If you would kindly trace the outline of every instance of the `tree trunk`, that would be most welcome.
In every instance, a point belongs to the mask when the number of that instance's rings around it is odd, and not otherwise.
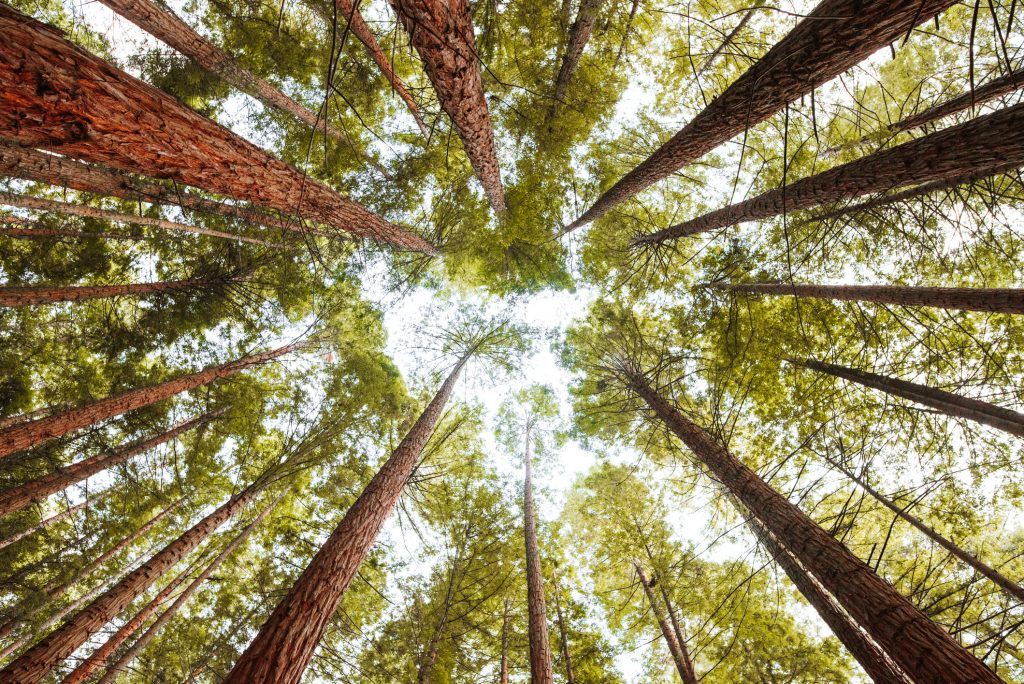
[[[746,11],[742,17],[739,23],[735,26],[714,51],[710,54],[696,74],[694,79],[699,79],[712,65],[717,58],[732,44],[739,32],[743,29],[753,16],[758,8],[753,8]]]
[[[594,220],[619,203],[696,160],[743,131],[767,119],[775,113],[904,35],[914,26],[929,20],[956,2],[949,0],[823,0],[806,18],[689,123],[650,157],[628,173],[600,197],[593,206],[566,228],[566,233]]]
[[[384,523],[394,508],[416,466],[423,448],[430,436],[452,392],[462,369],[468,359],[467,354],[458,363],[406,436],[366,487],[285,598],[281,602],[224,680],[224,684],[298,684],[332,616]]]
[[[17,307],[120,297],[142,297],[167,293],[184,291],[207,287],[224,282],[207,279],[187,279],[170,281],[108,285],[76,286],[0,286],[0,306],[9,307]]]
[[[561,66],[555,82],[554,95],[554,101],[549,115],[549,119],[553,117],[557,106],[564,101],[564,96],[576,70],[585,48],[590,38],[595,24],[606,0],[582,0],[575,20],[570,30],[565,51],[562,57]]]
[[[554,595],[556,611],[556,615],[561,639],[562,654],[566,670],[566,684],[575,684],[575,680],[568,640],[568,635],[562,610],[560,600],[560,589],[556,574],[554,585]]]
[[[526,563],[530,666],[531,674],[531,684],[552,684],[554,680],[552,670],[552,657],[546,619],[546,609],[538,539],[536,534],[532,478],[532,459],[530,445],[530,430],[528,426],[526,433],[524,493],[524,528]]]
[[[417,672],[417,683],[422,684],[427,684],[436,662],[441,641],[446,630],[455,588],[458,559],[455,559],[449,572],[448,585],[446,591],[441,617],[433,632],[429,643],[424,654]]]
[[[4,193],[0,195],[0,203],[16,207],[32,209],[55,213],[148,226],[172,231],[194,233],[208,236],[280,249],[282,245],[251,237],[191,225],[165,219],[114,211],[77,203],[69,203],[22,195]]]
[[[808,359],[803,361],[791,360],[794,364],[868,387],[930,407],[948,416],[970,420],[990,426],[1020,437],[1024,437],[1024,414],[979,400],[918,384],[860,370]]]
[[[0,671],[0,680],[10,684],[33,684],[44,679],[55,666],[68,657],[106,624],[129,605],[159,578],[256,496],[261,487],[251,486],[227,501],[134,571],[129,574],[61,626]]]
[[[662,243],[675,238],[690,236],[748,221],[763,219],[878,192],[885,192],[897,187],[965,176],[1011,165],[1024,166],[1024,104],[1020,104],[867,156],[685,222],[636,239],[635,244]]]
[[[675,608],[666,589],[664,581],[659,583],[660,592],[666,608],[666,613],[676,638],[677,643],[684,662],[687,665],[689,680],[684,679],[684,681],[691,681],[694,683],[699,681],[696,675],[695,668],[687,646],[686,639],[676,613]]]
[[[0,661],[4,660],[33,641],[38,634],[47,630],[86,603],[93,600],[108,587],[102,583],[60,609],[49,617],[39,626],[38,630],[27,632],[0,651]],[[2,679],[5,683],[12,680]]]
[[[26,537],[72,515],[92,503],[94,503],[94,499],[86,499],[79,503],[69,507],[63,511],[47,518],[43,519],[37,524],[4,539],[0,540],[0,550],[17,542]]]
[[[692,663],[684,653],[680,644],[667,616],[663,613],[654,593],[652,584],[642,566],[639,562],[634,561],[634,566],[656,620],[661,630],[672,657],[678,673],[684,684],[697,684],[697,680]]]
[[[14,425],[38,418],[44,417],[60,410],[65,410],[67,406],[45,406],[26,413],[7,417],[0,419],[0,429],[5,429]]]
[[[80,428],[94,424],[208,384],[218,379],[228,377],[251,366],[267,362],[306,346],[302,341],[267,352],[251,355],[225,364],[214,366],[192,374],[183,376],[152,386],[131,390],[72,409],[59,414],[17,425],[0,431],[0,458],[41,444]]]
[[[901,306],[922,307],[1015,314],[1024,314],[1024,289],[1002,288],[966,288],[869,285],[821,285],[797,283],[731,283],[712,285],[718,289],[754,295],[764,294],[781,296],[788,295],[800,297],[846,301],[860,301]]]
[[[623,36],[621,41],[613,64],[613,68],[617,68],[621,59],[627,48],[630,35],[635,17],[638,11],[640,0],[632,0],[631,7],[623,33]]]
[[[341,230],[386,242],[401,248],[436,254],[436,250],[421,238],[398,228],[296,169],[280,161],[150,85],[132,77],[63,39],[57,31],[7,7],[0,5],[0,31],[6,39],[0,43],[0,81],[7,86],[0,91],[0,136],[26,146],[40,147],[83,160],[153,177],[173,180],[211,192],[329,225]]]
[[[255,528],[260,525],[287,493],[287,489],[267,505],[254,520],[244,527],[241,531],[185,589],[175,600],[122,656],[108,668],[108,672],[100,679],[98,684],[112,684],[142,650],[170,620],[198,589],[248,537]],[[84,681],[112,655],[118,644],[108,649],[106,644],[100,649],[62,682],[62,684],[77,684]],[[72,678],[96,656],[106,650],[79,678]],[[125,637],[122,642],[136,630],[146,620],[142,620]]]
[[[998,684],[1000,678],[922,613],[846,548],[795,506],[763,481],[759,476],[668,403],[635,368],[624,363],[622,369],[630,386],[651,408],[660,420],[685,443],[699,461],[814,575],[852,617],[900,666],[915,682],[944,682],[948,681]]]
[[[500,664],[499,670],[500,674],[499,680],[499,684],[509,684],[508,651],[508,646],[509,636],[508,632],[509,624],[509,599],[505,597],[504,604],[504,609],[502,626]]]
[[[463,143],[468,158],[495,213],[505,211],[505,199],[491,125],[491,120],[482,82],[481,70],[476,50],[471,15],[465,0],[389,0],[408,34],[422,61],[424,69],[437,94],[441,108],[448,114]]]
[[[226,409],[221,409],[179,424],[164,433],[148,439],[138,441],[116,450],[91,457],[64,467],[56,472],[41,477],[19,486],[0,492],[0,517],[22,509],[54,493],[61,491],[98,473],[125,462],[136,455],[146,452],[222,415]]]
[[[882,650],[836,603],[819,582],[787,551],[780,544],[756,518],[749,516],[748,522],[760,542],[834,634],[854,657],[875,684],[908,684],[909,680]]]
[[[100,232],[90,232],[72,229],[28,228],[17,227],[19,228],[0,228],[0,237],[19,238],[65,237],[84,238],[95,238],[136,241],[146,240],[146,236],[141,236]]]
[[[1019,70],[996,79],[980,87],[953,99],[929,108],[919,113],[907,117],[890,126],[894,132],[906,131],[985,103],[999,97],[1013,92],[1024,87],[1024,70]]]

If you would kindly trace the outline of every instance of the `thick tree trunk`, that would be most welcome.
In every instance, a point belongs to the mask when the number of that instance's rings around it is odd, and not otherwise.
[[[902,673],[897,665],[883,651],[837,604],[821,585],[777,540],[757,519],[752,516],[747,520],[760,542],[826,624],[876,684],[909,684],[910,680]]]
[[[1013,92],[1024,87],[1024,70],[1019,70],[994,80],[965,94],[929,108],[917,114],[909,116],[890,126],[892,131],[906,131],[985,103],[999,97]]]
[[[332,616],[384,523],[394,508],[415,468],[423,448],[433,431],[452,392],[469,355],[462,358],[386,463],[378,471],[284,599],[279,605],[224,680],[224,684],[298,684]]]
[[[44,679],[52,668],[68,657],[106,624],[129,605],[150,586],[257,495],[261,487],[251,486],[227,501],[134,571],[127,575],[88,606],[0,671],[0,680],[8,684],[33,684]]]
[[[428,242],[393,225],[303,173],[278,160],[219,125],[189,109],[170,96],[112,66],[63,39],[57,31],[0,4],[0,71],[0,136],[26,146],[39,147],[80,159],[158,178],[169,179],[239,200],[315,221],[406,249],[437,254]]]
[[[746,11],[738,23],[723,40],[715,50],[709,55],[695,75],[695,79],[699,79],[713,64],[718,57],[732,44],[738,34],[743,29],[753,16],[757,9],[756,7]]]
[[[5,548],[59,521],[71,516],[75,513],[93,503],[95,503],[95,499],[86,499],[79,503],[69,507],[63,511],[47,518],[43,519],[38,523],[30,527],[4,539],[0,540],[0,549]]]
[[[561,644],[562,655],[566,671],[566,684],[575,684],[575,679],[573,669],[571,656],[568,639],[568,634],[561,606],[560,595],[560,589],[556,575],[554,585],[554,596],[556,611],[556,616],[559,628]]]
[[[41,477],[19,486],[0,492],[0,517],[22,509],[93,475],[125,462],[136,455],[146,452],[222,415],[226,409],[221,409],[179,424],[164,433],[148,439],[137,441],[119,449],[91,457],[64,467],[53,473]]]
[[[505,200],[488,107],[483,86],[480,66],[476,50],[471,15],[465,0],[390,0],[420,57],[425,71],[436,91],[441,107],[449,116],[462,141],[468,158],[495,212],[500,213],[505,210]]]
[[[211,367],[193,374],[183,376],[152,386],[131,390],[54,415],[17,425],[0,431],[0,458],[36,446],[80,428],[88,426],[154,403],[232,375],[249,367],[270,361],[305,346],[301,341],[267,352],[252,355],[224,364]]]
[[[504,599],[504,607],[501,638],[501,647],[499,671],[499,684],[509,684],[508,650],[509,632],[509,612],[510,602],[508,598]]]
[[[1020,104],[867,156],[685,222],[636,239],[637,244],[662,243],[675,238],[690,236],[748,221],[763,219],[878,192],[885,192],[898,187],[965,176],[1011,165],[1024,166],[1024,104]]]
[[[679,132],[646,160],[628,173],[600,197],[594,205],[567,227],[566,233],[594,220],[619,203],[687,165],[748,128],[767,119],[775,113],[904,35],[915,25],[927,21],[956,2],[949,0],[824,0],[783,39]]]
[[[781,296],[789,295],[800,297],[846,301],[860,301],[901,306],[922,307],[1015,314],[1024,314],[1024,289],[1002,288],[967,288],[867,285],[821,285],[797,283],[733,283],[729,284],[714,284],[716,288],[733,292],[756,295],[763,294]]]
[[[630,387],[648,404],[655,414],[691,451],[728,490],[811,572],[853,618],[900,666],[916,682],[999,683],[998,677],[847,549],[699,427],[687,419],[664,399],[635,368],[623,363],[622,368]]]
[[[1020,437],[1024,437],[1024,414],[985,402],[923,385],[847,367],[826,363],[812,359],[790,361],[794,364],[868,387],[930,407],[948,416],[970,420],[990,426]]]
[[[17,307],[120,297],[142,297],[198,289],[224,282],[207,279],[187,279],[160,282],[83,286],[0,286],[0,307]]]
[[[5,429],[14,425],[50,415],[60,410],[64,410],[68,406],[45,406],[27,413],[7,417],[0,419],[0,429]]]
[[[667,616],[662,610],[653,591],[652,582],[648,577],[642,565],[638,562],[634,561],[635,568],[654,616],[661,630],[679,675],[684,684],[697,684],[697,680],[692,663],[684,653],[680,644]]]
[[[606,0],[582,0],[575,20],[570,30],[564,54],[563,53],[560,69],[555,82],[554,99],[549,117],[554,115],[557,106],[564,101],[565,93],[574,75],[585,48],[592,34],[593,28]]]
[[[528,426],[526,433],[524,492],[524,528],[526,563],[529,649],[531,684],[553,684],[552,655],[547,627],[546,608],[539,545],[536,533],[532,478],[532,459],[530,445],[530,430]]]

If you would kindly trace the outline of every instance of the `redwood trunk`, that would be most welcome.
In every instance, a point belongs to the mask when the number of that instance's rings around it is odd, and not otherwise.
[[[177,437],[182,434],[223,414],[223,409],[179,424],[167,431],[150,439],[137,441],[117,450],[91,457],[62,468],[58,471],[13,488],[0,492],[0,517],[22,509],[93,475],[118,465],[139,454],[150,450]]]
[[[71,302],[118,297],[141,297],[195,289],[212,285],[216,282],[208,279],[187,279],[171,281],[144,283],[109,285],[83,286],[0,286],[0,306],[13,307],[64,302]]]
[[[388,460],[375,475],[284,599],[279,605],[224,680],[224,684],[298,684],[332,616],[384,523],[394,508],[416,466],[418,459],[450,396],[468,356],[464,356],[460,361]]]
[[[725,487],[813,574],[851,616],[900,666],[915,682],[999,683],[998,677],[847,549],[699,427],[687,419],[664,399],[637,370],[623,367],[630,386]]]
[[[420,57],[425,71],[437,94],[441,108],[448,114],[463,143],[468,158],[495,212],[500,213],[505,210],[505,200],[487,103],[475,43],[471,15],[465,0],[390,0]]]
[[[696,675],[694,664],[690,655],[684,634],[676,614],[675,608],[665,587],[665,583],[660,581],[659,585],[662,598],[665,604],[667,616],[674,632],[683,660],[687,667],[688,672],[687,674],[691,679],[687,681],[684,677],[684,681],[693,684],[699,681]]]
[[[108,622],[129,605],[150,586],[246,504],[260,491],[255,485],[232,497],[137,569],[127,575],[88,606],[0,671],[0,680],[10,684],[33,684],[44,679],[53,668],[68,657]]]
[[[509,599],[506,598],[504,602],[504,608],[501,637],[500,670],[499,684],[509,684],[508,654],[508,646],[509,636],[508,632],[509,626]]]
[[[694,161],[748,128],[767,119],[775,113],[904,35],[915,25],[927,21],[956,2],[949,0],[824,0],[784,38],[671,139],[646,160],[628,173],[598,199],[596,203],[565,230],[570,231],[594,220],[616,205]]]
[[[911,382],[847,367],[826,363],[811,359],[792,362],[806,368],[859,384],[930,407],[948,416],[970,420],[990,426],[1020,437],[1024,437],[1024,414],[989,403]]]
[[[531,684],[553,684],[552,657],[546,619],[546,609],[539,546],[535,525],[530,442],[530,431],[528,427],[526,435],[524,493],[524,528],[526,563],[530,666],[531,674]]]
[[[143,407],[232,375],[251,366],[267,362],[304,346],[304,343],[294,343],[275,350],[252,355],[224,364],[210,367],[202,371],[164,382],[154,386],[130,390],[59,414],[17,425],[0,431],[0,458],[33,447],[73,431],[117,416],[129,411]]]
[[[0,136],[24,145],[49,149],[72,157],[154,177],[173,180],[228,197],[327,224],[341,230],[387,242],[398,247],[434,254],[436,250],[428,242],[395,226],[190,109],[167,94],[119,70],[67,41],[55,30],[5,6],[0,6],[0,79]]]
[[[863,285],[822,285],[795,283],[738,283],[716,285],[717,288],[735,292],[757,295],[761,294],[847,301],[864,301],[882,304],[1016,314],[1024,314],[1024,289],[1002,288],[964,288]]]
[[[568,640],[568,633],[566,627],[563,613],[561,608],[560,595],[560,589],[556,578],[554,595],[555,601],[556,613],[561,639],[562,654],[566,670],[566,684],[575,684],[575,680]]]
[[[999,97],[1013,92],[1024,87],[1024,70],[1019,70],[993,80],[987,84],[946,102],[929,108],[917,114],[909,116],[894,124],[890,128],[895,131],[906,131],[954,114],[987,102]]]
[[[566,91],[576,71],[585,48],[592,34],[593,28],[606,0],[582,0],[575,20],[570,30],[565,51],[563,55],[560,69],[555,83],[554,100],[551,111],[552,115],[558,104],[563,102]]]
[[[634,561],[634,565],[654,616],[661,630],[674,662],[678,673],[684,684],[697,684],[697,680],[692,663],[684,653],[668,618],[662,610],[653,591],[652,584],[640,563]]]
[[[1020,104],[870,155],[743,201],[637,239],[635,243],[657,243],[731,226],[741,222],[768,218],[796,211],[914,184],[951,179],[1013,165],[1024,166],[1024,104]]]

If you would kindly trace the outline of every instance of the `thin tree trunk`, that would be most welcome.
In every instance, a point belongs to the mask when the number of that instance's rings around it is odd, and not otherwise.
[[[85,459],[62,468],[57,471],[16,487],[0,492],[0,517],[22,509],[93,475],[125,462],[138,454],[146,452],[222,415],[227,409],[220,409],[179,424],[161,434],[151,438],[137,441],[119,449]]]
[[[385,522],[394,508],[415,468],[423,448],[432,433],[453,390],[460,373],[468,358],[467,354],[458,363],[406,436],[363,491],[287,595],[278,606],[224,680],[224,684],[298,684],[338,605]]]
[[[455,588],[458,559],[455,559],[449,572],[448,585],[446,591],[441,617],[432,634],[417,672],[417,683],[422,684],[427,684],[437,660],[440,643],[446,630]]]
[[[134,571],[127,575],[88,606],[0,671],[0,680],[10,684],[34,684],[44,679],[55,666],[68,657],[108,622],[129,605],[150,586],[219,527],[252,500],[262,489],[258,486],[250,486],[227,501]]]
[[[186,279],[158,282],[84,286],[0,286],[0,306],[9,307],[17,307],[64,302],[72,302],[119,297],[142,297],[197,289],[223,283],[223,280],[199,279]]]
[[[98,684],[113,683],[119,674],[124,671],[143,649],[170,620],[204,582],[209,579],[233,552],[244,542],[255,528],[261,524],[287,493],[287,489],[267,505],[254,520],[244,527],[241,531],[185,589],[174,601],[122,656],[108,668],[108,672],[100,679]],[[105,650],[102,656],[96,659],[79,678],[73,677],[88,664],[92,656],[62,682],[62,684],[77,684],[83,681],[110,658],[119,643],[110,648],[105,644],[94,656]],[[128,638],[146,620],[142,620],[136,627],[126,634],[122,642]]]
[[[836,540],[699,427],[687,419],[661,396],[640,372],[624,363],[621,368],[631,388],[647,403],[657,416],[693,453],[726,488],[765,525],[822,584],[852,617],[900,666],[914,681],[925,682],[949,681],[997,684],[1001,680],[976,658]]]
[[[663,243],[672,239],[695,235],[748,221],[763,219],[878,192],[886,192],[897,187],[961,177],[1011,165],[1024,165],[1024,104],[1020,104],[867,156],[693,219],[636,239],[635,244]]]
[[[129,75],[63,39],[56,30],[0,4],[0,31],[6,39],[0,43],[0,81],[7,86],[0,91],[0,136],[26,146],[44,148],[79,159],[158,178],[173,180],[210,192],[315,221],[407,249],[436,255],[436,250],[428,242],[388,222],[192,110],[165,93]]]
[[[956,2],[949,0],[824,0],[784,38],[671,139],[646,160],[628,173],[600,197],[593,206],[566,228],[566,233],[594,220],[619,203],[691,163],[741,132],[767,119],[775,113],[904,35],[914,26],[930,19]]]
[[[1019,70],[998,78],[982,86],[953,99],[929,108],[919,113],[906,117],[889,127],[894,131],[906,131],[985,103],[999,97],[1013,92],[1024,87],[1024,70]]]
[[[678,619],[674,605],[671,600],[664,582],[658,582],[660,593],[666,608],[666,613],[676,638],[680,652],[687,667],[690,680],[683,679],[692,683],[698,682],[694,665],[689,652],[684,632]]]
[[[509,607],[510,603],[508,598],[504,599],[504,608],[502,625],[501,642],[500,665],[499,670],[500,674],[499,679],[499,684],[509,684],[508,649],[509,633],[508,635],[509,623]]]
[[[930,407],[948,416],[965,419],[988,425],[1020,437],[1024,437],[1024,414],[979,400],[918,384],[882,375],[810,359],[801,361],[791,360],[794,364],[868,387]]]
[[[495,213],[505,211],[505,200],[488,107],[484,91],[479,61],[475,46],[472,19],[466,0],[389,0],[410,37],[410,41],[420,56],[425,71],[437,94],[441,108],[448,114],[463,143],[468,158]]]
[[[194,233],[217,238],[249,243],[281,249],[282,245],[256,238],[191,225],[165,219],[109,210],[78,203],[71,203],[3,192],[0,196],[0,203],[11,206],[69,215],[148,226],[170,231]]]
[[[556,574],[554,585],[554,595],[556,611],[556,615],[561,639],[562,654],[566,670],[566,684],[575,684],[575,680],[568,640],[568,635],[563,614],[561,607],[560,596],[560,588]]]
[[[640,0],[632,0],[631,7],[623,33],[622,41],[621,41],[613,64],[613,68],[617,68],[620,61],[627,48],[628,43],[635,17],[639,8],[639,4]]]
[[[907,511],[876,490],[862,478],[830,459],[827,459],[832,466],[841,472],[888,509],[910,524],[934,542],[967,564],[980,574],[988,579],[1019,601],[1024,602],[1024,587],[1010,579],[959,546]]]
[[[757,8],[753,8],[746,11],[737,25],[726,35],[724,39],[714,51],[710,54],[696,74],[694,79],[699,79],[712,65],[715,61],[732,43],[741,30],[746,26],[757,10]]]
[[[760,542],[826,624],[876,684],[906,684],[910,681],[884,652],[836,603],[816,578],[797,561],[755,517],[749,516],[748,522]]]
[[[524,493],[524,528],[526,563],[530,669],[531,673],[531,684],[553,684],[552,657],[546,619],[546,610],[539,545],[536,533],[532,478],[532,459],[530,445],[530,426],[526,429]]]
[[[38,630],[27,632],[0,651],[0,661],[4,660],[30,643],[39,633],[44,632],[56,624],[88,602],[93,600],[107,589],[107,584],[102,583],[60,609],[49,617],[39,626]],[[10,680],[2,679],[5,683]]]
[[[95,238],[136,241],[146,240],[145,236],[132,235],[101,232],[90,232],[72,229],[30,228],[0,228],[0,237],[19,238],[67,237],[82,238]]]
[[[575,20],[570,30],[564,54],[563,53],[560,69],[555,82],[554,95],[554,101],[548,118],[553,117],[557,106],[564,101],[566,91],[576,71],[585,48],[591,36],[595,24],[606,0],[582,0]]]
[[[4,539],[0,540],[0,550],[25,538],[70,516],[94,502],[94,499],[86,499],[79,503],[69,507],[63,511],[54,515],[44,519],[35,525]]]
[[[791,296],[844,301],[860,301],[901,306],[922,307],[1015,314],[1024,314],[1024,289],[1002,288],[967,288],[872,285],[823,285],[796,283],[725,283],[712,285],[718,289],[747,294],[760,295]]]
[[[684,684],[694,684],[698,682],[695,675],[693,665],[684,653],[668,618],[662,610],[653,591],[652,584],[641,564],[637,561],[633,561],[637,573],[654,616],[661,630],[679,675]]]
[[[0,431],[0,457],[34,447],[80,428],[94,424],[208,384],[216,380],[230,376],[249,367],[267,362],[307,345],[302,342],[296,342],[272,351],[255,354],[224,364],[209,367],[201,371],[180,377],[152,386],[131,390],[72,409],[59,414],[17,425]]]

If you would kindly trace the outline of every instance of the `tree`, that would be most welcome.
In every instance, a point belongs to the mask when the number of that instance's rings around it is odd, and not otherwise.
[[[558,104],[563,102],[567,88],[579,64],[580,59],[603,7],[605,0],[582,0],[575,20],[570,30],[562,58],[561,65],[555,83],[551,115],[553,115]]]
[[[0,287],[0,306],[14,307],[65,302],[73,302],[116,297],[142,297],[173,293],[221,285],[225,282],[206,278],[193,278],[189,279],[158,282],[111,285],[57,287],[36,286]]]
[[[895,132],[905,131],[919,127],[976,106],[980,105],[1024,87],[1024,70],[1018,70],[995,79],[978,88],[972,88],[970,92],[928,108],[920,112],[904,118],[889,127]]]
[[[653,590],[653,582],[648,576],[640,562],[634,560],[634,566],[653,614],[662,632],[663,636],[675,663],[680,679],[686,684],[694,684],[698,681],[694,669],[693,664],[685,650],[685,643],[679,639],[670,622],[668,616],[662,608]]]

